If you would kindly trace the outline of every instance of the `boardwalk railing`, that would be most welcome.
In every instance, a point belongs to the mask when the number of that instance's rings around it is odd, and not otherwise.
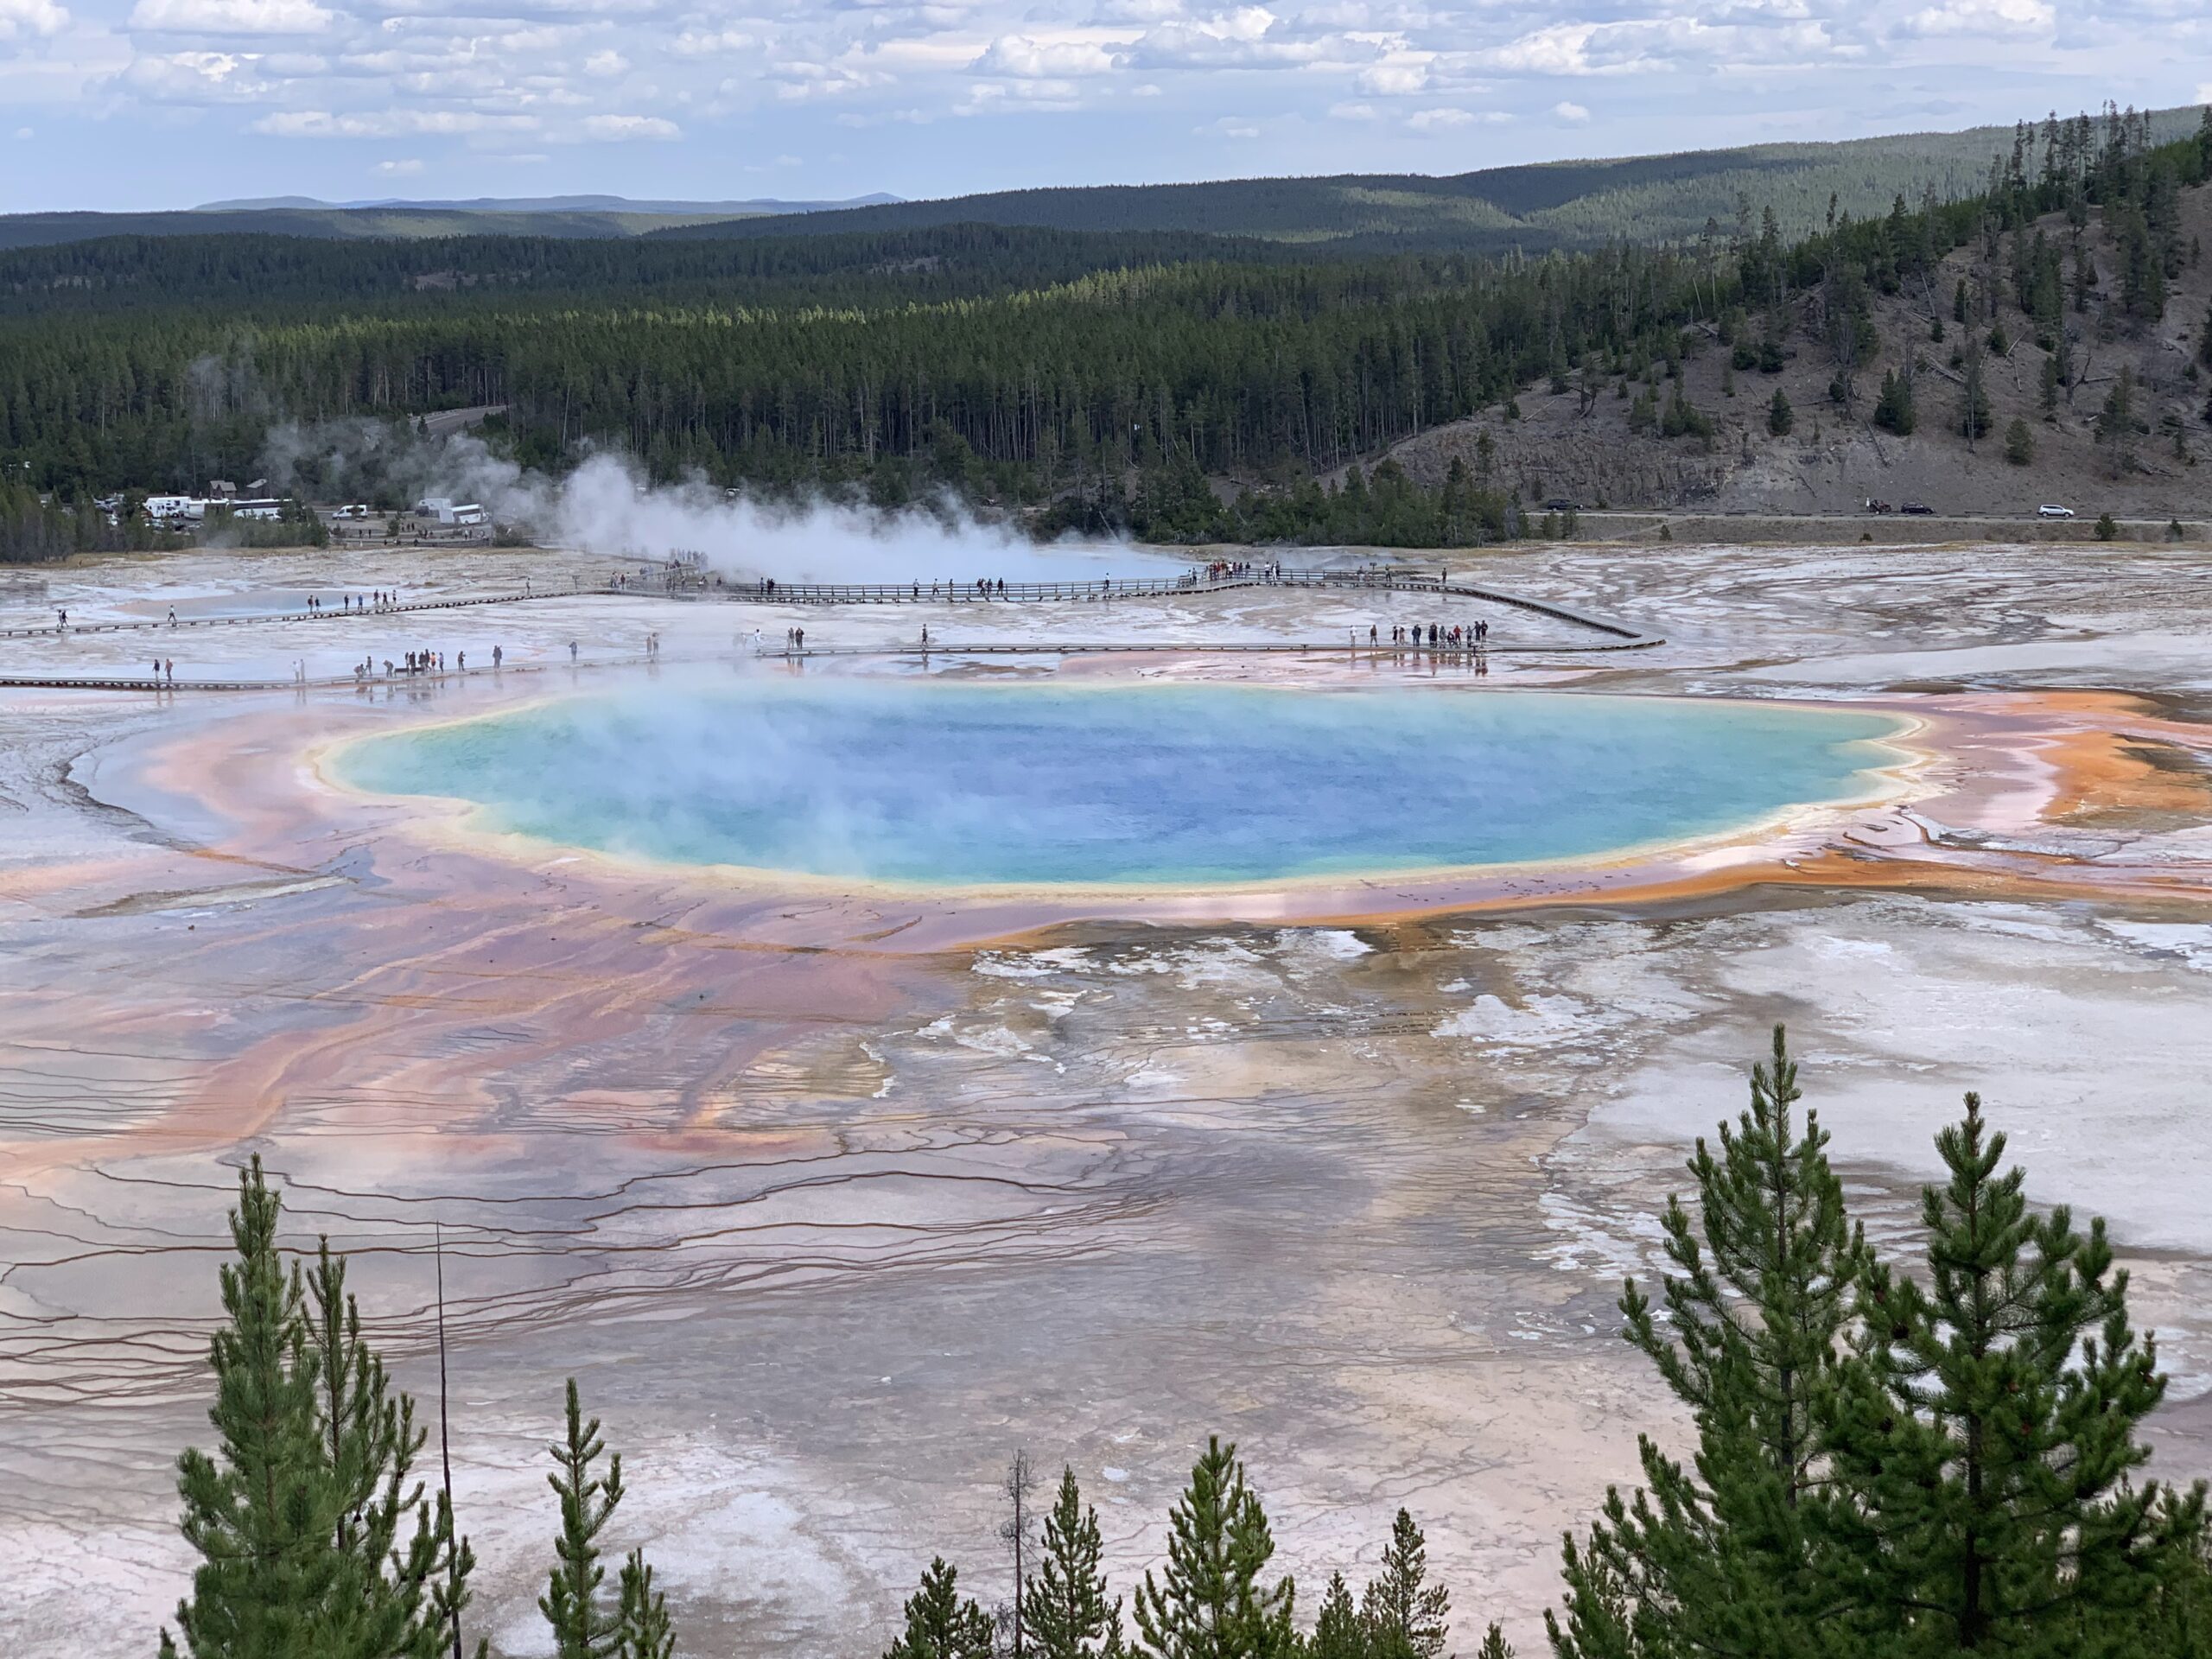
[[[1202,569],[1166,576],[1041,582],[914,582],[875,584],[786,582],[770,580],[724,585],[719,591],[724,597],[748,601],[810,604],[1080,601],[1214,592],[1243,588],[1365,588],[1436,592],[1444,577],[1407,570],[1301,570],[1259,565],[1232,569],[1217,575]]]
[[[1556,604],[1450,577],[1445,571],[1376,568],[1298,569],[1263,565],[1233,569],[1218,575],[1199,570],[1173,577],[1059,582],[916,582],[882,584],[756,582],[726,585],[718,590],[721,597],[741,601],[818,605],[932,603],[1103,602],[1117,599],[1181,595],[1251,588],[1269,588],[1381,592],[1473,599],[1530,612],[1639,645],[1658,642],[1637,630]]]

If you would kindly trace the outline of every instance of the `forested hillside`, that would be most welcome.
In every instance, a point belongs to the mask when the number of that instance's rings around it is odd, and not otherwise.
[[[263,323],[365,304],[396,315],[533,307],[548,301],[598,310],[640,306],[868,309],[1037,291],[1098,270],[1212,261],[1292,264],[1301,256],[1280,244],[1174,232],[1106,234],[958,224],[914,231],[705,242],[575,240],[507,235],[348,243],[263,234],[116,238],[0,252],[0,317],[217,305],[229,316]]]
[[[424,246],[219,238],[17,252],[1,262],[0,465],[67,499],[266,472],[271,425],[504,404],[492,436],[525,464],[559,469],[594,444],[619,444],[659,477],[849,493],[887,505],[947,487],[983,505],[1034,506],[1047,524],[1124,525],[1161,537],[1457,542],[1509,531],[1528,471],[1489,466],[1479,447],[1433,471],[1322,486],[1349,464],[1490,410],[1503,432],[1522,398],[1565,399],[1586,416],[1610,397],[1636,438],[1707,457],[1723,427],[1699,377],[1789,372],[1807,424],[1886,430],[1922,378],[1926,346],[1898,332],[1958,314],[1930,374],[1993,378],[1993,335],[2004,333],[2004,363],[2069,410],[2086,378],[2109,374],[2117,341],[2164,342],[2126,422],[2171,413],[2192,346],[2169,302],[2202,255],[2190,207],[2212,156],[2212,118],[2189,138],[2160,144],[2152,121],[2115,114],[2051,124],[2001,160],[1993,191],[1954,202],[1925,200],[1790,240],[1776,215],[1684,247],[1623,245],[1538,258],[1424,254],[1317,260],[1279,245],[970,229],[753,242],[590,245],[512,238]],[[1974,250],[1973,293],[1936,293],[1964,249]],[[309,492],[341,486],[310,471],[296,480]]]

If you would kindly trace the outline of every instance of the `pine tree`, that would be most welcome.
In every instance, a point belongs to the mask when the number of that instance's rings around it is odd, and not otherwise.
[[[1970,445],[1988,434],[1993,423],[1983,372],[1981,352],[1974,347],[1967,353],[1959,418],[1959,429]]]
[[[1780,437],[1789,435],[1794,428],[1794,409],[1783,391],[1777,387],[1769,405],[1767,418],[1767,429],[1770,435]]]
[[[2035,441],[2031,429],[2023,418],[2015,417],[2007,428],[2005,443],[2005,457],[2009,463],[2017,467],[2024,467],[2033,462],[2035,453]]]
[[[1101,1561],[1103,1545],[1096,1510],[1084,1505],[1071,1466],[1065,1469],[1056,1500],[1044,1523],[1042,1559],[1037,1573],[1029,1580],[1025,1597],[1030,1648],[1038,1659],[1119,1659],[1123,1652],[1119,1599],[1109,1601]]]
[[[1446,1587],[1427,1582],[1425,1537],[1408,1510],[1401,1508],[1395,1517],[1390,1541],[1384,1550],[1381,1572],[1367,1586],[1362,1600],[1362,1615],[1377,1659],[1438,1659],[1445,1645],[1450,1604]]]
[[[1923,1190],[1927,1284],[1870,1262],[1856,1291],[1861,1336],[1840,1373],[1828,1442],[1840,1488],[1822,1498],[1822,1518],[1846,1568],[1838,1582],[1916,1652],[1987,1651],[2120,1655],[2147,1652],[2156,1594],[2191,1564],[2203,1537],[2203,1496],[2135,1478],[2148,1455],[2139,1428],[2165,1392],[2153,1344],[2128,1325],[2126,1271],[2115,1271],[2101,1220],[2080,1235],[2063,1205],[2038,1218],[2028,1207],[2018,1167],[1999,1176],[2006,1140],[1986,1128],[1977,1095],[1967,1095],[1965,1119],[1937,1137],[1948,1180]]]
[[[1637,1652],[1688,1650],[1775,1659],[1808,1651],[1805,1611],[1823,1595],[1799,1505],[1822,1482],[1818,1414],[1840,1344],[1863,1247],[1847,1219],[1840,1184],[1826,1160],[1827,1135],[1811,1112],[1798,1134],[1791,1113],[1802,1095],[1782,1027],[1776,1027],[1770,1059],[1752,1070],[1750,1105],[1733,1128],[1723,1123],[1718,1158],[1701,1138],[1688,1166],[1700,1194],[1698,1222],[1673,1198],[1662,1221],[1668,1255],[1681,1274],[1662,1280],[1665,1324],[1632,1281],[1624,1289],[1624,1335],[1649,1357],[1670,1390],[1691,1410],[1699,1436],[1694,1475],[1644,1437],[1639,1448],[1647,1488],[1630,1501],[1611,1491],[1583,1550],[1567,1543],[1566,1620],[1547,1614],[1560,1659],[1606,1659]]]
[[[442,1497],[434,1508],[407,1477],[424,1437],[413,1426],[412,1400],[391,1395],[381,1363],[362,1337],[357,1306],[344,1288],[344,1262],[323,1243],[312,1275],[285,1268],[276,1239],[282,1204],[255,1159],[240,1177],[239,1200],[229,1220],[238,1259],[219,1274],[226,1322],[210,1344],[218,1395],[209,1416],[220,1438],[215,1458],[190,1449],[179,1459],[184,1535],[202,1557],[190,1598],[177,1609],[184,1651],[199,1659],[434,1659],[447,1649],[474,1564],[465,1540],[456,1545]],[[164,1630],[162,1653],[178,1652]]]
[[[1297,1639],[1293,1623],[1294,1586],[1287,1577],[1269,1587],[1260,1580],[1274,1548],[1264,1512],[1230,1446],[1214,1437],[1193,1468],[1190,1483],[1171,1515],[1167,1560],[1159,1582],[1149,1571],[1136,1594],[1134,1612],[1144,1651],[1155,1659],[1274,1659],[1294,1653]]]
[[[2095,435],[2097,442],[2107,449],[2113,477],[2119,477],[2133,469],[2133,441],[2140,427],[2135,411],[2135,384],[2132,367],[2124,365],[2116,377],[2097,417]]]
[[[575,1381],[567,1382],[565,1440],[548,1448],[557,1471],[546,1477],[560,1503],[561,1530],[556,1540],[556,1561],[538,1605],[553,1633],[557,1659],[617,1659],[623,1634],[620,1613],[602,1609],[599,1592],[605,1576],[599,1536],[623,1498],[620,1453],[612,1454],[603,1478],[592,1469],[604,1450],[598,1419],[583,1421]]]
[[[422,1484],[407,1479],[428,1433],[415,1427],[413,1399],[403,1394],[392,1398],[381,1359],[363,1338],[356,1300],[345,1288],[346,1262],[320,1239],[317,1264],[308,1274],[309,1330],[319,1382],[324,1459],[333,1497],[340,1508],[335,1541],[344,1563],[335,1595],[349,1611],[356,1652],[410,1653],[440,1649],[467,1599],[466,1582],[474,1563],[467,1540],[453,1541],[452,1519],[444,1491],[426,1503]],[[410,1517],[416,1527],[403,1554],[397,1547],[400,1531]]]
[[[1515,1659],[1515,1650],[1505,1639],[1501,1626],[1493,1622],[1488,1628],[1484,1639],[1477,1653],[1477,1659]]]
[[[619,1659],[672,1659],[676,1638],[664,1594],[654,1587],[652,1567],[645,1561],[642,1550],[633,1549],[626,1560],[620,1577],[617,1610]]]
[[[258,1156],[240,1177],[238,1205],[229,1217],[237,1260],[219,1269],[225,1323],[211,1341],[209,1362],[216,1378],[216,1400],[208,1415],[219,1437],[216,1459],[190,1448],[179,1459],[184,1535],[202,1559],[194,1573],[193,1596],[176,1610],[185,1651],[200,1658],[276,1659],[298,1648],[328,1586],[326,1571],[334,1519],[317,1487],[321,1451],[315,1420],[316,1382],[314,1354],[307,1340],[303,1286],[296,1267],[287,1273],[276,1242],[280,1198],[265,1185]],[[164,1630],[162,1653],[174,1651]]]
[[[1872,418],[1877,426],[1898,435],[1910,435],[1916,425],[1916,415],[1910,378],[1892,371],[1885,371]]]
[[[971,1599],[963,1601],[958,1595],[957,1569],[938,1556],[924,1573],[917,1591],[905,1605],[906,1629],[900,1638],[887,1649],[883,1659],[993,1659],[993,1635],[990,1618]]]
[[[1303,1645],[1302,1659],[1370,1659],[1370,1631],[1355,1605],[1351,1593],[1341,1571],[1332,1574],[1319,1602],[1314,1630]]]

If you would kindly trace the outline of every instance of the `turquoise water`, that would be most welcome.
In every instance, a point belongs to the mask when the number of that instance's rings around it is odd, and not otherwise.
[[[954,683],[775,683],[709,690],[657,690],[562,701],[499,715],[368,739],[341,753],[341,779],[372,792],[456,798],[480,804],[479,826],[598,850],[683,863],[753,866],[836,878],[932,884],[1217,883],[1572,858],[1729,830],[1789,804],[1857,794],[1895,722],[1865,713],[1678,700],[1501,691],[1313,691],[1221,686],[982,686]]]

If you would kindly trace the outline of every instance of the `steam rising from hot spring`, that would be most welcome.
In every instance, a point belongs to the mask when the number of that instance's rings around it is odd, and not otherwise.
[[[611,452],[593,455],[564,478],[552,478],[499,457],[472,434],[427,438],[364,420],[280,426],[270,433],[264,455],[269,476],[289,487],[310,478],[320,489],[365,493],[375,483],[416,499],[437,495],[483,505],[495,523],[527,524],[540,541],[599,554],[664,561],[691,554],[727,581],[899,582],[993,576],[1095,578],[1154,556],[1121,543],[1037,543],[1010,526],[983,523],[949,499],[893,513],[822,499],[791,505],[733,495],[701,480],[677,485],[651,485],[633,461]]]

